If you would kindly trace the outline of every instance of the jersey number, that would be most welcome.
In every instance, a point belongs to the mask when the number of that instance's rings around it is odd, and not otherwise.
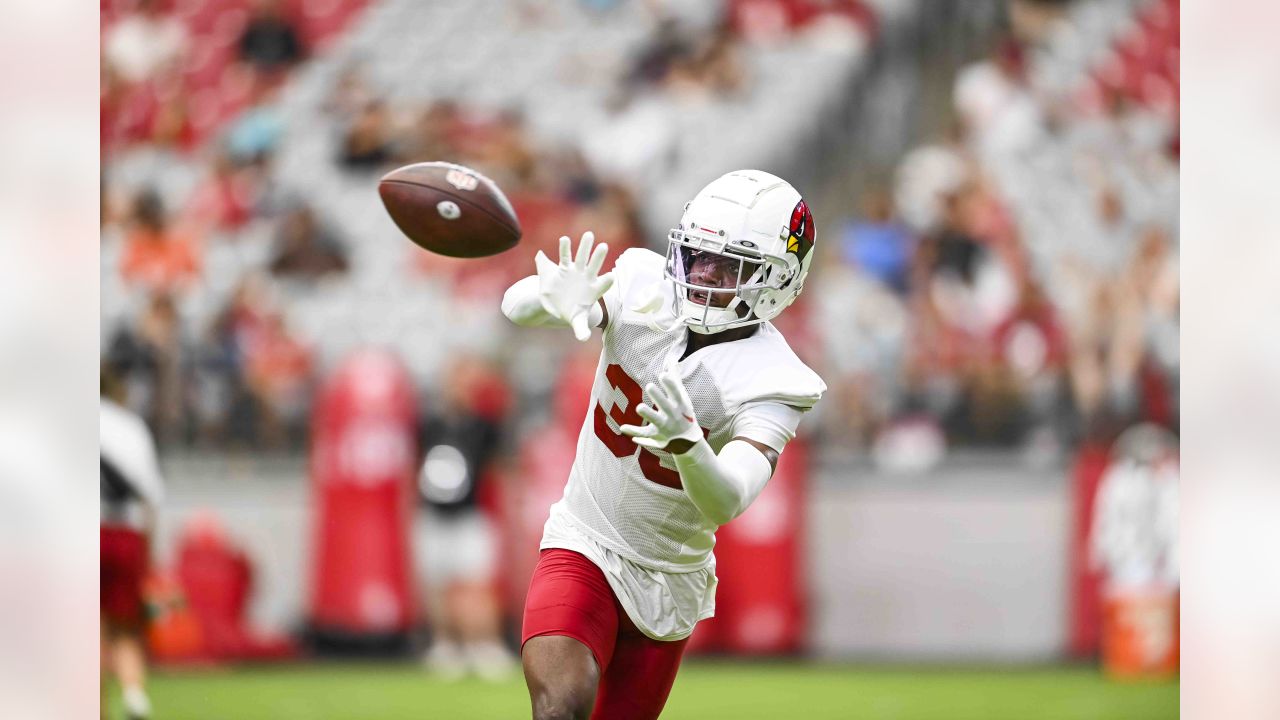
[[[594,415],[595,434],[608,449],[618,458],[634,456],[637,450],[644,450],[638,459],[641,471],[646,478],[658,484],[677,489],[683,488],[677,471],[662,467],[659,456],[635,444],[632,438],[611,428],[607,422],[605,408],[598,402]],[[619,426],[623,424],[642,425],[644,421],[635,409],[643,400],[643,391],[640,385],[627,374],[619,364],[611,364],[606,369],[606,378],[612,387],[622,393],[628,403],[625,411],[616,402],[608,414]],[[704,436],[709,432],[703,428]]]

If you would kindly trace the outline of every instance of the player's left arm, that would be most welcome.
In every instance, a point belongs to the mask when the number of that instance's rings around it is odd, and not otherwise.
[[[644,426],[624,425],[619,428],[642,446],[671,452],[689,498],[710,521],[723,525],[741,514],[762,491],[776,467],[781,447],[793,434],[801,411],[778,404],[758,407],[751,424],[753,434],[760,432],[779,448],[757,439],[738,434],[716,454],[706,441],[694,415],[691,402],[677,374],[669,371],[661,375],[657,384],[650,384],[645,390],[653,404],[640,404],[636,411],[647,421]],[[770,432],[771,424],[778,427]]]

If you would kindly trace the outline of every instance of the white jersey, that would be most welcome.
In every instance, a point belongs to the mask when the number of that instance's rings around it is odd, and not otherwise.
[[[628,615],[641,631],[657,640],[677,640],[689,635],[697,621],[714,615],[714,523],[706,519],[687,496],[668,453],[640,448],[618,429],[621,424],[644,424],[634,409],[644,400],[643,390],[667,365],[676,363],[708,443],[716,453],[735,436],[759,441],[779,451],[794,435],[800,415],[814,405],[826,388],[821,379],[796,356],[780,333],[766,321],[749,338],[706,346],[679,360],[687,345],[688,329],[676,321],[674,287],[663,278],[664,256],[635,248],[620,255],[614,269],[615,284],[604,297],[609,317],[590,403],[563,498],[552,507],[540,547],[569,549],[582,553],[601,568]]]
[[[121,524],[142,529],[142,505],[148,506],[152,509],[158,508],[163,499],[163,485],[153,438],[143,419],[130,411],[104,398],[100,400],[100,454],[102,463],[111,467],[118,477],[128,485],[134,498],[124,501],[108,501],[104,493],[101,508],[100,521],[104,524]]]

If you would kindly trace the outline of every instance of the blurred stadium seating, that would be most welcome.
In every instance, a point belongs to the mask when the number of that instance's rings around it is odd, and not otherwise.
[[[647,10],[634,2],[596,9],[567,1],[541,6],[390,2],[363,11],[360,2],[283,4],[310,54],[284,78],[261,79],[234,54],[251,9],[243,3],[174,3],[169,11],[187,34],[176,101],[196,127],[175,145],[169,137],[112,135],[104,145],[103,339],[108,361],[133,367],[141,361],[111,355],[112,342],[138,323],[157,292],[174,299],[180,337],[161,353],[188,382],[175,399],[155,372],[136,371],[137,404],[161,424],[166,442],[224,445],[238,396],[245,414],[272,403],[247,375],[245,330],[214,329],[241,297],[237,327],[280,314],[284,332],[315,365],[269,370],[302,385],[359,344],[396,342],[421,382],[433,384],[452,343],[463,342],[453,318],[476,316],[466,341],[493,350],[511,333],[487,310],[505,282],[525,271],[526,254],[562,233],[592,227],[621,246],[652,239],[713,167],[756,166],[802,170],[807,144],[863,62],[876,15],[865,8],[849,22],[776,39],[748,2],[732,6],[724,39],[695,50],[675,46]],[[1096,327],[1099,310],[1126,301],[1103,292],[1115,275],[1161,272],[1176,244],[1177,4],[1081,2],[1037,43],[1010,41],[993,61],[966,67],[956,84],[957,128],[948,139],[910,151],[895,175],[895,205],[882,217],[824,229],[825,246],[839,249],[824,297],[812,326],[837,390],[827,416],[855,415],[868,442],[874,430],[921,407],[941,419],[955,412],[958,397],[1014,343],[1022,351],[1013,384],[1033,378],[1042,396],[1070,373],[1075,397],[1056,409],[1093,410],[1101,383],[1122,394],[1149,365],[1174,376],[1168,306],[1135,310],[1163,328],[1123,377],[1087,381],[1082,337],[1101,347],[1117,329]],[[372,171],[396,162],[436,157],[470,161],[493,174],[515,196],[527,229],[526,249],[475,268],[421,256],[399,238],[371,192]],[[137,193],[157,188],[174,232],[191,247],[199,266],[175,286],[131,280],[121,270]],[[302,255],[329,249],[347,261],[322,281],[273,267],[291,210],[303,205],[315,210],[315,226],[299,231]],[[162,78],[132,85],[118,106],[104,85],[103,128],[138,126],[129,119]],[[914,278],[926,262],[978,273],[975,286]],[[356,127],[379,137],[369,158],[340,160]],[[130,17],[122,3],[103,3],[104,38]],[[1047,338],[1019,331],[1019,303]],[[847,333],[837,312],[873,325]],[[876,266],[876,243],[892,265]],[[1142,243],[1146,268],[1130,258]],[[295,422],[306,415],[300,406],[285,413]],[[804,112],[776,112],[778,100]],[[1056,404],[1039,396],[1016,404]],[[945,257],[922,261],[938,247]]]

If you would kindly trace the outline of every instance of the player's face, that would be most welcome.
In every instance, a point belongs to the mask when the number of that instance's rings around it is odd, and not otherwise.
[[[688,274],[689,283],[714,288],[736,290],[741,263],[733,259],[713,253],[692,251]],[[690,289],[688,297],[692,301],[718,308],[727,307],[735,294],[728,292],[713,292]],[[741,268],[745,278],[751,271],[747,268]]]

